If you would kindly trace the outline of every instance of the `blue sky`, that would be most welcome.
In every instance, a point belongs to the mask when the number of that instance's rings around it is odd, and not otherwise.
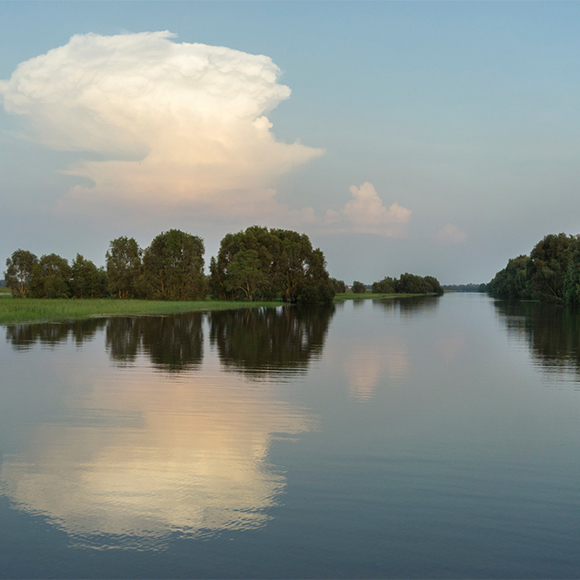
[[[578,78],[580,4],[568,2],[110,2],[0,2],[0,80],[9,81],[19,64],[67,45],[72,36],[92,33],[102,37],[169,30],[178,36],[162,42],[198,43],[253,55],[265,55],[281,71],[277,81],[259,89],[274,92],[287,85],[292,95],[277,99],[273,110],[256,110],[273,124],[255,135],[256,143],[265,135],[289,146],[268,145],[243,161],[252,166],[239,190],[232,185],[242,150],[233,148],[215,175],[215,189],[193,194],[186,211],[172,181],[173,166],[167,165],[153,181],[168,205],[162,211],[144,202],[146,196],[132,180],[122,186],[135,189],[117,208],[113,194],[103,206],[105,177],[122,175],[107,162],[129,158],[137,164],[155,144],[142,137],[144,151],[131,148],[82,150],[77,139],[91,141],[90,128],[74,137],[74,146],[63,137],[57,145],[36,133],[42,117],[35,105],[16,115],[0,108],[0,254],[7,257],[19,246],[39,254],[56,252],[72,260],[77,251],[101,265],[110,240],[120,235],[135,236],[144,247],[160,231],[176,226],[206,238],[208,262],[224,234],[256,223],[305,231],[326,254],[332,276],[369,282],[406,271],[437,276],[444,284],[487,281],[513,256],[526,252],[547,233],[580,231]],[[225,97],[212,105],[214,126],[230,109]],[[87,72],[83,54],[76,52],[69,68]],[[225,73],[217,82],[237,93],[236,81]],[[250,100],[257,90],[255,79],[239,88]],[[228,138],[245,134],[238,121],[227,129]],[[67,93],[61,93],[59,115],[67,119]],[[19,90],[15,83],[3,100],[6,108]],[[71,175],[71,169],[88,160],[94,164]],[[139,62],[139,74],[150,75],[151,67]],[[262,161],[271,154],[277,156],[268,170]],[[146,115],[147,122],[162,110],[154,107]],[[246,71],[256,63],[250,55],[243,66]],[[175,140],[190,151],[192,142]],[[171,93],[164,93],[165,102],[174,103]],[[187,162],[197,162],[192,149]],[[46,82],[41,91],[53,90]]]

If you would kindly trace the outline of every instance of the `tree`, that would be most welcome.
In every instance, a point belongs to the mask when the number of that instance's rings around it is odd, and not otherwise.
[[[528,277],[528,266],[530,259],[527,255],[521,255],[508,261],[507,267],[497,273],[487,286],[487,290],[489,294],[497,298],[514,299],[528,299],[532,298],[532,290],[531,283]]]
[[[330,278],[330,280],[334,286],[336,295],[337,294],[346,292],[346,285],[344,281],[343,280],[339,280],[335,278]]]
[[[564,288],[564,282],[570,261],[570,248],[574,237],[561,233],[557,235],[548,235],[534,247],[530,255],[530,261],[528,265],[527,277],[531,282],[531,286],[534,298],[547,302],[564,302],[565,295]]]
[[[274,299],[278,290],[276,284],[276,271],[280,249],[280,240],[266,228],[256,226],[252,226],[243,231],[232,234],[227,234],[221,241],[217,259],[212,258],[210,265],[210,293],[215,298],[225,300],[233,300],[248,299],[248,295],[267,300]],[[246,273],[245,281],[246,285],[245,291],[240,284],[240,276],[243,269]],[[251,268],[260,272],[255,272],[251,272]],[[240,258],[236,258],[237,254],[241,254]]]
[[[101,298],[106,296],[108,292],[108,288],[107,273],[102,269],[97,268],[93,262],[86,259],[78,253],[72,265],[71,279],[70,284],[72,296],[76,298]]]
[[[134,238],[120,237],[110,242],[110,247],[106,254],[106,265],[110,292],[115,296],[122,298],[136,298],[144,295],[143,280],[142,251]]]
[[[5,278],[6,286],[11,289],[13,296],[22,298],[26,296],[29,290],[30,282],[34,265],[38,262],[37,256],[28,251],[18,249],[13,253],[11,257],[6,260],[7,271],[5,273]]]
[[[435,277],[431,276],[425,276],[424,279],[425,282],[430,288],[427,293],[434,293],[440,296],[444,294],[444,291],[439,282]]]
[[[210,266],[210,288],[212,297],[222,299],[253,299],[272,300],[279,292],[283,301],[293,303],[299,302],[312,303],[332,301],[335,291],[327,272],[324,256],[320,249],[313,249],[308,236],[293,231],[252,226],[244,231],[233,234],[227,234],[222,240],[217,260],[212,259]]]
[[[204,263],[203,255],[205,250],[203,240],[196,236],[178,230],[172,229],[157,236],[143,254],[143,265],[148,297],[153,299],[170,300],[193,300],[205,298],[206,293],[205,277],[203,273]]]
[[[397,280],[390,277],[386,277],[382,280],[377,282],[372,283],[372,293],[396,293],[396,288]]]
[[[34,264],[31,277],[30,284],[29,296],[33,298],[69,298],[71,294],[70,282],[72,272],[67,260],[53,253],[48,255],[43,255],[38,262]]]
[[[359,293],[361,294],[366,292],[366,287],[362,282],[358,281],[354,281],[352,287],[352,292],[357,294]]]
[[[570,260],[567,272],[564,281],[564,290],[566,303],[572,305],[576,305],[580,304],[580,236],[576,236],[570,246]]]
[[[229,275],[225,283],[226,291],[234,291],[239,290],[243,292],[247,300],[253,300],[260,288],[264,286],[267,278],[260,268],[260,262],[258,254],[255,250],[241,250],[234,255],[229,266]]]

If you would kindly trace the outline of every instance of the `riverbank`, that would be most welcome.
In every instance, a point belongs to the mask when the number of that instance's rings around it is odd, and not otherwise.
[[[126,316],[176,314],[188,312],[281,306],[282,302],[248,302],[207,300],[203,301],[172,302],[166,301],[137,300],[99,299],[13,299],[5,298],[0,301],[0,323],[42,322],[67,320],[106,316]]]
[[[274,307],[283,305],[282,301],[258,302],[222,301],[211,300],[178,302],[143,300],[92,299],[14,299],[6,297],[0,301],[0,324],[58,321],[107,316],[126,316],[176,314],[190,312],[266,307]],[[347,293],[336,295],[334,301],[339,303],[347,300],[378,299],[418,296],[410,294],[373,294],[369,292],[362,294]]]

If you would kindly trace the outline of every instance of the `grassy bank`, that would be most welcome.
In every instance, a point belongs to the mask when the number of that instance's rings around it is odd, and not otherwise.
[[[75,299],[13,299],[7,296],[0,298],[0,323],[8,323],[56,321],[88,318],[96,316],[126,316],[175,314],[187,312],[280,306],[283,302],[250,302],[206,300],[202,301],[175,302],[142,300],[90,299],[79,300]],[[369,292],[362,294],[347,293],[335,295],[335,302],[343,302],[347,300],[376,299],[415,296],[410,294],[373,294]]]
[[[91,299],[78,300],[72,299],[15,299],[1,298],[0,303],[0,323],[12,323],[38,321],[56,321],[87,318],[97,316],[152,315],[175,314],[187,312],[259,307],[264,306],[280,306],[281,302],[250,302],[216,301],[211,300],[184,302],[176,302],[141,300]]]

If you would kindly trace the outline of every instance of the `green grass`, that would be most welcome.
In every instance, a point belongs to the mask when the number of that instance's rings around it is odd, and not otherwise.
[[[0,296],[3,295],[11,295],[11,291],[9,288],[5,287],[0,287]]]
[[[202,301],[174,302],[142,300],[92,299],[14,299],[0,298],[0,323],[13,323],[37,321],[56,321],[88,318],[98,316],[121,316],[175,314],[188,312],[247,308],[280,306],[282,302],[243,302],[206,300]]]
[[[70,320],[102,316],[126,316],[175,314],[188,312],[262,307],[273,307],[283,305],[281,301],[267,302],[217,301],[213,300],[176,302],[141,300],[96,299],[13,299],[6,296],[0,296],[0,324]],[[370,292],[363,294],[355,294],[351,292],[336,295],[334,301],[339,303],[347,300],[376,299],[415,296],[410,294],[374,294]]]

